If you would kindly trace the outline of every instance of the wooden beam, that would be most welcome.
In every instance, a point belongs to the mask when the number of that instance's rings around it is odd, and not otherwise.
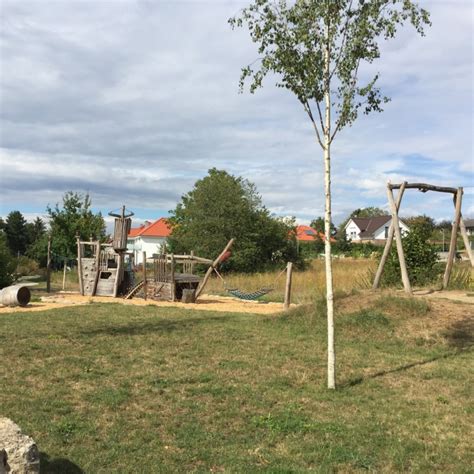
[[[95,276],[93,288],[92,292],[92,296],[95,296],[97,291],[98,284],[100,275],[100,258],[101,248],[100,241],[96,241],[95,258],[96,274]]]
[[[78,236],[77,238],[77,248],[78,256],[77,260],[78,262],[77,266],[78,270],[78,274],[79,286],[81,295],[84,295],[83,275],[82,262],[82,244]]]
[[[417,189],[422,192],[432,191],[450,193],[455,195],[457,192],[457,188],[436,186],[424,183],[405,183],[405,189]],[[388,186],[390,190],[396,189],[400,189],[403,183],[397,184],[393,184],[389,183]]]
[[[376,273],[373,284],[373,289],[378,289],[380,282],[387,259],[393,242],[394,233],[393,218],[389,228],[387,239],[384,250]],[[406,182],[403,182],[400,188],[399,192],[397,196],[396,207],[398,213],[401,203],[402,198],[404,193]]]
[[[455,256],[456,251],[457,239],[457,234],[461,217],[461,210],[462,200],[463,188],[458,188],[455,198],[455,213],[454,220],[452,228],[449,251],[448,255],[448,259],[443,279],[443,289],[446,289],[448,287],[450,278]]]
[[[293,266],[292,262],[288,262],[287,265],[286,285],[285,286],[284,307],[285,310],[288,310],[290,306],[291,302],[291,296],[292,274],[292,268]]]
[[[148,288],[147,281],[147,277],[146,258],[146,252],[144,251],[142,252],[143,278],[143,283],[144,281],[143,287],[144,295],[144,299],[147,300],[147,286]]]
[[[123,264],[123,256],[122,254],[118,254],[117,266],[116,273],[116,278],[114,283],[113,292],[113,296],[116,297],[118,296],[118,292],[119,288],[122,278],[121,279]]]
[[[199,297],[208,281],[212,273],[214,268],[217,266],[224,255],[232,246],[235,240],[233,237],[227,244],[224,249],[219,255],[212,263],[212,264],[208,269],[201,283],[196,291],[196,299]]]
[[[402,243],[402,239],[398,215],[398,211],[394,200],[392,188],[391,188],[389,183],[387,186],[387,195],[390,205],[392,216],[392,224],[394,228],[394,231],[401,272],[402,280],[405,292],[411,295],[412,294],[405,258]]]
[[[473,253],[469,239],[465,225],[464,221],[461,214],[460,219],[460,229],[464,244],[469,257],[471,263],[471,267],[474,267],[474,257]]]
[[[174,256],[175,255],[171,254],[171,265],[170,269],[171,279],[171,301],[175,302],[176,295],[176,291],[175,272],[175,263]]]
[[[47,253],[47,257],[46,278],[46,289],[47,293],[50,293],[51,289],[51,235],[48,236]]]

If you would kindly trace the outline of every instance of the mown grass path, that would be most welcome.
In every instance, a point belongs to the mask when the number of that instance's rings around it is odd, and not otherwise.
[[[472,438],[472,336],[469,315],[460,305],[461,338],[452,327],[429,332],[423,322],[432,310],[424,303],[394,299],[389,313],[384,312],[383,300],[352,312],[350,301],[337,317],[338,375],[340,387],[335,393],[325,389],[325,308],[303,307],[284,316],[276,316],[184,311],[178,309],[95,304],[40,313],[1,315],[0,322],[0,413],[13,419],[36,440],[41,450],[44,472],[225,472],[379,471],[468,472],[474,461],[469,449]]]

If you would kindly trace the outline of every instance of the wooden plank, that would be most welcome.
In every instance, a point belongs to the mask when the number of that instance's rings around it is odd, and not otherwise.
[[[47,258],[46,279],[46,289],[47,293],[50,293],[51,289],[51,235],[48,236],[47,253]]]
[[[83,274],[82,269],[82,245],[78,236],[77,238],[78,264],[78,276],[80,291],[81,295],[84,295]]]
[[[147,300],[147,293],[148,289],[147,284],[147,277],[146,258],[146,253],[144,250],[142,253],[143,277],[143,283],[144,295],[144,299]]]
[[[121,281],[121,277],[123,265],[123,257],[122,255],[118,255],[117,267],[113,289],[113,296],[116,297],[118,296],[118,292]]]
[[[200,285],[196,291],[196,299],[199,297],[208,281],[213,271],[214,267],[216,267],[217,266],[224,255],[232,246],[235,240],[233,237],[227,244],[224,249],[219,255],[212,263],[212,264],[208,269]]]
[[[389,228],[387,239],[383,253],[375,276],[372,289],[377,289],[379,285],[387,259],[389,255],[393,240],[394,234],[393,218]],[[402,198],[404,193],[406,182],[403,182],[400,188],[399,192],[397,196],[396,207],[398,213],[401,203]]]
[[[472,267],[474,267],[474,257],[465,225],[464,221],[461,214],[460,219],[460,229],[464,244],[470,260],[471,266]]]
[[[284,309],[287,310],[289,309],[291,302],[291,296],[292,274],[292,270],[293,266],[292,262],[288,262],[287,267],[286,283],[285,288],[284,305]]]
[[[387,195],[391,210],[392,216],[392,222],[394,229],[395,238],[397,246],[397,250],[401,271],[402,280],[405,292],[411,295],[412,294],[406,263],[402,244],[402,240],[397,207],[393,196],[393,192],[388,183],[387,188]]]
[[[443,279],[443,289],[446,289],[448,287],[450,278],[455,256],[457,241],[457,234],[461,217],[461,210],[462,200],[463,188],[458,188],[455,198],[455,213],[454,220],[452,228],[448,258]]]
[[[95,257],[95,263],[96,271],[93,288],[92,292],[92,296],[96,296],[97,287],[99,279],[100,273],[100,262],[101,246],[99,241],[96,242]]]
[[[170,269],[171,289],[171,301],[175,301],[176,294],[175,271],[175,263],[173,254],[171,254],[171,265]]]

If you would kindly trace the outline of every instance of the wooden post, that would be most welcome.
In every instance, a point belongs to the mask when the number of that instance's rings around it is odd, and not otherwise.
[[[221,259],[224,255],[232,246],[235,240],[233,237],[227,244],[224,249],[218,257],[214,260],[212,264],[208,269],[201,283],[196,291],[196,299],[199,297],[208,281],[213,271],[214,267],[216,267],[219,263]]]
[[[190,266],[190,273],[193,274],[194,274],[194,262],[192,259]],[[191,258],[195,257],[194,256],[194,252],[192,249],[190,253]]]
[[[175,279],[175,261],[174,256],[175,255],[171,254],[171,266],[170,270],[171,282],[171,301],[175,301],[176,293],[176,289],[175,284],[176,286]]]
[[[116,273],[116,279],[114,283],[114,297],[118,297],[118,292],[121,281],[122,278],[121,278],[123,266],[123,254],[119,253],[118,256],[117,266]]]
[[[394,199],[392,190],[389,183],[387,186],[387,194],[391,210],[392,216],[392,224],[394,228],[395,240],[396,240],[397,250],[401,270],[401,274],[404,288],[406,293],[410,294],[412,293],[409,278],[403,249],[402,244],[402,240],[397,208]]]
[[[144,299],[147,300],[147,277],[146,258],[146,252],[144,251],[142,252],[143,270],[143,282]]]
[[[83,275],[82,266],[82,246],[80,242],[80,238],[78,234],[77,239],[77,246],[78,256],[77,260],[78,278],[80,291],[81,295],[84,295]]]
[[[51,235],[48,236],[47,254],[47,258],[46,277],[46,290],[49,294],[51,290]]]
[[[67,262],[66,258],[64,258],[63,270],[63,274],[62,289],[64,292],[65,288],[66,278]]]
[[[457,237],[457,233],[459,226],[461,215],[461,208],[462,200],[463,188],[458,188],[455,198],[455,212],[454,221],[452,227],[451,237],[447,263],[443,279],[443,289],[446,289],[448,286],[453,265],[456,251]]]
[[[460,229],[464,244],[469,257],[471,263],[471,267],[474,267],[474,257],[472,249],[470,243],[468,235],[466,229],[464,221],[461,214],[460,221]]]
[[[383,253],[375,276],[372,289],[377,289],[379,285],[388,256],[392,245],[394,235],[394,231],[393,218],[389,228],[387,239]],[[396,207],[398,213],[403,195],[407,182],[403,182],[400,188],[399,192],[397,196]]]
[[[97,241],[96,245],[95,254],[95,259],[96,273],[92,292],[92,296],[95,296],[96,294],[100,276],[100,258],[101,248],[100,241]]]
[[[293,266],[292,262],[288,262],[287,265],[286,286],[285,286],[284,307],[285,310],[288,310],[290,306],[291,302],[291,295],[292,273],[292,266]]]

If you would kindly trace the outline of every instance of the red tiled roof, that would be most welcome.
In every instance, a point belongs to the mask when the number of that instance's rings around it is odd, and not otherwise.
[[[166,218],[161,218],[152,223],[148,223],[137,228],[131,228],[129,233],[129,237],[136,237],[140,236],[153,237],[168,237],[171,233],[171,229]]]
[[[306,225],[298,225],[296,228],[296,239],[299,241],[312,241],[316,240],[317,236],[324,241],[325,237],[323,233],[317,231],[311,227]],[[335,241],[332,237],[331,242]]]

